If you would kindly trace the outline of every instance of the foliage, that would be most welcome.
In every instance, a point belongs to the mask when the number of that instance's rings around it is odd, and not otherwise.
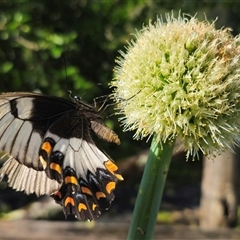
[[[106,1],[92,4],[87,1],[80,1],[73,0],[69,1],[6,1],[1,4],[1,11],[0,26],[1,30],[0,41],[1,50],[0,57],[2,63],[0,68],[1,80],[1,91],[18,90],[39,90],[47,94],[52,94],[61,96],[66,95],[66,88],[74,89],[76,94],[82,95],[96,83],[102,83],[111,78],[111,72],[114,56],[114,48],[116,50],[120,43],[119,37],[120,33],[111,23],[119,24],[128,18],[128,14],[133,6],[129,4],[125,4],[124,8],[117,7],[118,4]],[[95,89],[88,94],[91,99],[96,93]],[[66,87],[66,72],[68,77],[70,86]],[[66,58],[66,71],[65,70],[64,59],[62,55]],[[120,11],[126,9],[125,14]],[[101,11],[101,15],[96,16]]]

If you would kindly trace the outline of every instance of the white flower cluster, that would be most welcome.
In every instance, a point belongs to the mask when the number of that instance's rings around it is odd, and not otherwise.
[[[206,21],[200,22],[194,17],[189,19],[180,16],[176,19],[173,15],[166,15],[166,22],[159,18],[155,24],[150,24],[137,33],[136,40],[132,40],[126,48],[126,52],[120,51],[121,56],[117,60],[117,65],[115,69],[115,77],[111,83],[114,90],[112,96],[117,105],[118,112],[124,115],[121,120],[125,130],[136,130],[134,137],[138,139],[148,136],[156,135],[159,141],[163,142],[180,137],[189,153],[194,155],[199,149],[205,154],[210,154],[215,151],[219,152],[226,148],[231,148],[234,144],[239,145],[240,135],[240,36],[233,38],[228,29],[216,30],[214,25]]]

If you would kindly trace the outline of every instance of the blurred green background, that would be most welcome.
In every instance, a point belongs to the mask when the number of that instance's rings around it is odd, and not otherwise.
[[[150,20],[155,21],[156,17],[172,11],[178,16],[179,11],[193,15],[197,14],[197,19],[202,20],[206,18],[210,21],[216,21],[217,28],[228,27],[232,29],[232,34],[237,35],[240,30],[240,1],[230,0],[221,1],[195,0],[176,1],[170,0],[161,1],[155,0],[131,0],[127,1],[113,0],[92,1],[82,0],[55,1],[19,0],[0,0],[0,91],[37,91],[45,94],[68,98],[68,90],[72,90],[73,94],[82,97],[85,102],[93,103],[93,99],[111,93],[108,84],[113,77],[113,70],[119,50],[124,50],[124,46],[132,39],[136,29],[140,30],[144,24],[148,24]],[[193,204],[198,204],[198,197],[200,187],[202,162],[198,161],[185,163],[185,157],[173,163],[168,178],[165,199],[183,192],[180,187],[177,191],[171,191],[174,187],[189,184],[190,188],[197,185],[198,189],[194,194]],[[106,123],[117,132],[122,142],[121,146],[116,146],[100,143],[106,152],[114,159],[119,162],[129,156],[136,154],[150,146],[146,141],[133,141],[131,132],[123,133],[116,116],[113,115],[114,107],[110,106],[103,113],[106,119]],[[116,199],[114,204],[118,204],[119,211],[123,211],[120,206],[125,205],[124,209],[131,210],[141,175],[140,173],[136,178],[125,177],[126,181],[122,184],[122,188],[116,190]],[[18,201],[13,204],[14,209],[25,203],[26,197],[18,192]],[[6,192],[1,191],[0,200],[6,204]],[[125,197],[121,199],[124,191]]]

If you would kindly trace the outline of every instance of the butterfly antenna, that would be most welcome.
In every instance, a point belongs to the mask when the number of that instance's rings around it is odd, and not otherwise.
[[[83,99],[84,97],[84,96],[88,94],[90,90],[91,91],[94,87],[95,89],[96,85],[92,85],[94,86],[90,86],[92,87],[86,91],[82,97]],[[96,107],[96,103],[95,99],[98,99],[96,98],[92,101],[94,101],[94,107]],[[98,87],[99,86],[103,85],[101,83],[97,83]],[[100,97],[99,96],[99,98],[100,98]]]
[[[65,77],[66,75],[65,79],[67,90],[67,91],[69,95],[70,99],[73,99],[72,92],[69,87],[68,80],[67,70],[67,66],[66,59],[64,54],[62,54],[62,57],[64,65]]]

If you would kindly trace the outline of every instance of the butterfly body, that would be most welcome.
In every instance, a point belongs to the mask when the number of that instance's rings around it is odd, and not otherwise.
[[[3,166],[0,170],[0,177],[3,178],[6,174],[10,186],[17,190],[22,191],[24,190],[27,194],[34,193],[38,195],[48,194],[52,196],[56,202],[62,205],[66,216],[73,215],[77,218],[83,220],[87,219],[92,220],[98,218],[100,214],[100,210],[109,208],[110,204],[114,197],[113,193],[116,181],[123,179],[119,172],[117,167],[113,161],[104,153],[98,149],[93,140],[92,136],[95,135],[106,141],[121,144],[117,135],[103,123],[103,119],[95,108],[77,98],[72,102],[61,98],[46,96],[41,94],[21,92],[5,93],[0,95],[0,151],[6,153],[10,156]]]

